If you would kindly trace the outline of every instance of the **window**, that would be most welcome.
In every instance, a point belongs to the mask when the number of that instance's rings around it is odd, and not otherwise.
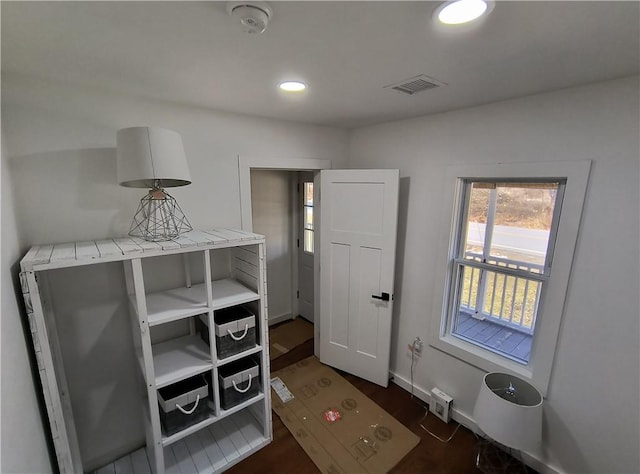
[[[314,219],[313,212],[314,208],[313,197],[313,182],[303,182],[303,230],[304,234],[303,239],[304,241],[303,246],[303,250],[308,253],[313,254],[314,252]]]
[[[529,361],[537,314],[544,286],[550,275],[550,269],[558,217],[554,210],[560,207],[564,188],[564,181],[506,182],[463,180],[461,190],[463,194],[458,211],[461,225],[454,236],[456,250],[452,260],[453,265],[450,304],[448,308],[448,317],[452,335],[513,360],[526,365]]]
[[[591,162],[552,163],[455,166],[447,168],[447,191],[445,195],[439,249],[442,258],[436,268],[435,296],[443,296],[434,304],[431,330],[428,335],[430,345],[486,371],[512,372],[530,381],[545,394],[548,386],[578,232]]]

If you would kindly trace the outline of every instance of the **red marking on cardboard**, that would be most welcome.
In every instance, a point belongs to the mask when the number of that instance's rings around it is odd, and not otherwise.
[[[326,411],[324,414],[326,421],[331,422],[335,422],[341,419],[341,414],[336,410],[331,409],[331,410]]]

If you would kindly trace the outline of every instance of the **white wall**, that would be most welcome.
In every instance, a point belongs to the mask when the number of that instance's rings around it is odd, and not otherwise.
[[[116,182],[116,130],[125,127],[139,125],[159,126],[179,131],[182,135],[193,181],[192,185],[171,190],[194,228],[241,227],[239,194],[238,155],[287,158],[321,158],[344,164],[348,151],[348,135],[345,130],[305,125],[237,115],[119,95],[112,92],[82,88],[2,75],[2,117],[8,155],[10,159],[8,174],[14,189],[15,225],[5,223],[4,209],[12,210],[11,200],[5,201],[3,188],[3,232],[9,231],[9,262],[5,262],[5,244],[3,240],[3,268],[7,276],[11,265],[33,244],[83,240],[126,234],[138,202],[145,191],[119,187]],[[117,263],[52,273],[53,299],[63,332],[60,336],[85,470],[93,468],[144,443],[128,320],[122,269]],[[29,454],[39,446],[38,436],[32,436],[34,420],[18,418],[9,407],[31,405],[34,394],[27,363],[24,337],[18,331],[15,298],[4,298],[5,284],[3,279],[3,325],[5,317],[4,304],[12,306],[15,327],[5,334],[14,339],[3,350],[3,415],[11,422],[15,444],[29,436],[33,440],[12,452],[15,471],[43,472],[34,466],[40,458]],[[9,389],[5,398],[6,375],[12,372],[23,378],[24,394]],[[4,372],[5,361],[14,361],[15,367]],[[11,232],[16,226],[21,230],[20,238]]]
[[[447,164],[511,162],[540,162],[558,160],[594,160],[548,397],[545,402],[544,452],[542,461],[564,472],[639,472],[639,320],[638,316],[639,252],[639,86],[638,77],[581,87],[432,116],[359,129],[352,132],[349,164],[351,168],[398,167],[401,175],[401,195],[396,284],[392,357],[392,369],[400,378],[410,379],[410,358],[405,347],[417,335],[426,341],[433,299],[443,297],[433,293],[434,281],[445,277],[432,272],[439,255],[435,254],[440,232],[440,207]],[[427,348],[415,371],[415,384],[425,391],[437,386],[454,397],[457,409],[470,416],[480,385],[482,372],[433,348]]]
[[[266,236],[267,276],[269,315],[270,322],[285,319],[292,316],[292,254],[291,241],[292,227],[291,190],[291,172],[279,170],[252,170],[251,175],[251,190],[253,231]]]
[[[108,92],[46,83],[21,77],[2,77],[2,115],[16,192],[16,212],[26,243],[65,241],[126,234],[138,202],[145,190],[118,187],[116,183],[115,138],[117,129],[140,124],[174,129],[181,132],[193,182],[190,186],[170,189],[195,229],[215,225],[241,228],[237,156],[331,159],[344,164],[348,151],[348,131],[333,128],[312,126],[231,114],[150,101]]]
[[[52,471],[45,432],[46,418],[42,418],[36,394],[39,385],[34,384],[25,335],[28,333],[28,328],[18,307],[14,283],[19,270],[17,263],[21,257],[19,235],[16,218],[13,207],[13,189],[8,170],[8,158],[3,135],[1,155],[1,196],[2,206],[1,213],[2,272],[0,276],[2,301],[1,314],[1,372],[2,376],[1,395],[0,472],[13,473],[46,473]]]

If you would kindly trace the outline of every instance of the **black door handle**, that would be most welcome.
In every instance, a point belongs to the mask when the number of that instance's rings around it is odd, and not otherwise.
[[[374,295],[372,295],[372,298],[377,299],[384,301],[389,301],[390,299],[390,294],[386,292],[382,292],[380,296]]]

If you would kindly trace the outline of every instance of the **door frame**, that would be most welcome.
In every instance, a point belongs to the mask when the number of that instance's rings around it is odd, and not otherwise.
[[[317,159],[245,156],[238,155],[239,191],[241,214],[241,229],[246,231],[253,232],[251,194],[251,170],[313,171],[317,172],[324,169],[332,169],[332,160]],[[319,322],[317,308],[314,306],[314,355],[319,356]],[[293,252],[292,259],[292,287],[294,280],[297,285],[298,266],[298,257],[297,252]],[[319,274],[319,267],[314,257],[314,280],[318,282]],[[297,309],[297,299],[292,291],[292,311]],[[291,233],[291,240],[298,229],[294,228],[294,232]],[[320,221],[316,221],[319,230]],[[317,301],[318,294],[313,298]],[[292,248],[296,247],[291,241]],[[293,222],[294,226],[297,220]]]

